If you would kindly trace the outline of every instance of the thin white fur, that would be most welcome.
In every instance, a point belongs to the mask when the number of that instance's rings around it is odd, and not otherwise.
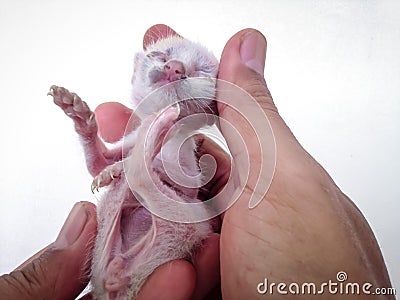
[[[168,205],[159,190],[163,191],[166,196],[186,202],[198,202],[195,196],[191,197],[186,194],[179,194],[165,184],[157,172],[161,172],[159,154],[154,152],[160,132],[154,130],[149,132],[148,138],[154,144],[145,148],[144,143],[152,112],[157,111],[157,102],[139,113],[142,123],[139,128],[125,137],[125,141],[116,142],[115,148],[126,147],[130,152],[127,158],[129,165],[133,167],[129,172],[113,182],[104,195],[98,205],[98,235],[95,247],[92,268],[92,283],[97,299],[132,299],[136,296],[146,279],[157,267],[166,262],[175,259],[192,259],[193,253],[200,247],[202,240],[212,232],[210,222],[192,223],[185,224],[167,221],[151,214],[152,226],[136,243],[129,251],[122,251],[122,243],[119,223],[123,209],[128,206],[136,207],[141,204],[132,196],[124,176],[132,176],[137,179],[133,188],[136,194],[144,201],[155,203],[163,209],[178,214],[187,213],[191,214],[204,213],[199,211],[173,211],[174,207]],[[132,103],[134,110],[146,96],[152,93],[157,93],[157,87],[149,81],[147,74],[154,65],[163,63],[149,60],[146,55],[153,51],[162,51],[169,49],[171,57],[184,63],[188,76],[203,74],[215,79],[218,68],[218,63],[215,57],[203,47],[182,38],[173,36],[159,41],[149,46],[146,52],[137,54],[135,58],[135,70],[132,82]],[[154,98],[162,102],[160,107],[164,107],[167,101],[175,101],[177,97],[183,99],[207,94],[211,100],[215,95],[215,80],[197,81],[183,80],[179,87],[170,93],[160,93]],[[184,164],[195,173],[198,172],[195,151],[196,146],[193,139],[188,145],[183,158]],[[112,276],[120,276],[123,283],[127,276],[130,282],[126,285],[122,284],[118,292],[108,292],[104,285]],[[108,274],[109,264],[120,256],[125,264],[120,273]],[[149,181],[142,179],[144,172],[147,172],[146,164],[154,168],[155,174],[150,174],[158,189],[154,189],[154,185]],[[208,100],[203,104],[208,105]]]

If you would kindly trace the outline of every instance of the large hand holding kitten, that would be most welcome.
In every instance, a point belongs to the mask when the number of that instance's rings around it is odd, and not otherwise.
[[[233,207],[226,212],[224,216],[220,240],[215,234],[205,240],[200,253],[195,258],[193,266],[184,260],[176,260],[158,267],[142,287],[137,299],[202,299],[215,286],[221,285],[224,299],[249,299],[262,297],[257,292],[257,285],[267,277],[270,282],[321,282],[324,278],[332,279],[339,270],[345,270],[353,282],[371,282],[376,287],[390,287],[390,281],[380,250],[372,232],[364,218],[351,201],[340,191],[320,165],[302,148],[278,113],[263,78],[266,44],[265,38],[255,30],[247,29],[237,33],[226,44],[221,60],[219,78],[235,83],[253,96],[264,109],[274,130],[278,152],[275,176],[269,191],[264,200],[254,209],[248,210],[248,197],[254,185],[250,182],[247,190]],[[91,248],[90,239],[96,234],[94,206],[88,203],[80,203],[74,207],[56,241],[31,258],[10,274],[0,277],[0,299],[74,299],[87,283]],[[120,139],[132,111],[116,103],[108,103],[96,108],[96,117],[101,136],[108,141],[114,142]],[[145,45],[149,45],[160,37],[169,35],[172,31],[169,27],[157,25],[151,28],[145,35]],[[219,116],[229,120],[239,128],[244,125],[233,111],[219,104]],[[236,141],[226,136],[232,153],[237,152]],[[278,295],[274,289],[274,294],[267,296],[272,299],[279,299],[286,296]],[[354,299],[357,295],[340,295],[340,299]],[[205,140],[201,151],[206,153],[210,150]],[[226,180],[222,171],[217,177],[222,183]],[[252,141],[245,137],[249,149],[253,148]],[[218,190],[223,185],[216,182],[212,185]],[[323,294],[319,299],[327,299],[330,295]],[[309,295],[299,295],[298,298],[308,299]],[[395,299],[388,294],[382,299]],[[222,263],[219,269],[219,257]],[[207,295],[206,299],[214,299]]]

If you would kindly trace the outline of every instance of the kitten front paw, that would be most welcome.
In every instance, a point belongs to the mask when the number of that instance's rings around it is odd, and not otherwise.
[[[48,95],[53,96],[54,103],[62,109],[64,113],[74,120],[76,130],[80,135],[85,136],[90,136],[97,133],[97,125],[95,120],[94,113],[90,109],[86,103],[76,94],[70,92],[65,88],[52,85],[48,94]]]

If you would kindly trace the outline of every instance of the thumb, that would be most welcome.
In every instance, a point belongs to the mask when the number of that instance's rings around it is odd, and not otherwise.
[[[275,165],[275,142],[274,138],[275,132],[274,127],[282,127],[282,121],[275,106],[263,76],[266,56],[267,43],[265,37],[255,29],[245,29],[234,35],[227,43],[223,51],[220,62],[218,79],[222,80],[217,82],[218,100],[218,108],[221,131],[226,140],[233,158],[232,180],[230,181],[233,186],[243,185],[249,189],[255,191],[254,195],[263,195],[268,187],[271,180]],[[253,208],[258,202],[258,197],[251,196],[248,205]],[[230,86],[224,82],[235,84]]]
[[[223,51],[220,63],[218,78],[227,81],[236,85],[244,90],[254,98],[261,107],[268,118],[274,133],[275,137],[279,138],[279,135],[288,135],[292,138],[292,134],[279,114],[268,89],[264,76],[264,70],[266,58],[267,42],[264,36],[258,31],[254,29],[244,29],[235,34],[227,43]],[[240,119],[224,103],[218,103],[219,116],[234,124]]]
[[[90,266],[91,254],[93,246],[93,239],[96,234],[97,226],[95,208],[93,204],[86,202],[80,202],[74,206],[61,230],[59,235],[54,243],[50,245],[37,255],[31,258],[16,270],[7,275],[0,276],[0,299],[75,299],[88,283],[88,278],[90,270]]]
[[[259,31],[252,29],[244,29],[233,36],[227,43],[223,51],[220,62],[218,79],[232,83],[240,88],[230,89],[224,84],[218,81],[218,109],[220,120],[224,120],[221,124],[221,130],[226,140],[233,158],[234,168],[231,182],[234,186],[243,185],[247,188],[249,197],[239,203],[246,206],[255,207],[266,192],[272,180],[276,181],[276,176],[280,168],[291,165],[296,161],[304,161],[305,152],[279,114],[268,89],[264,77],[264,69],[266,58],[267,42],[265,38]],[[301,169],[303,165],[295,163]],[[224,98],[226,102],[219,100]]]
[[[266,39],[259,31],[252,29],[245,29],[240,31],[229,40],[224,48],[220,62],[218,78],[235,84],[256,98],[257,102],[262,106],[264,110],[276,112],[277,111],[264,79],[264,69],[266,57],[267,43]]]

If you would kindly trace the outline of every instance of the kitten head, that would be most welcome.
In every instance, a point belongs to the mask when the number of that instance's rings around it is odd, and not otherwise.
[[[136,54],[134,64],[134,73],[132,79],[132,100],[134,108],[148,95],[159,88],[164,87],[160,92],[156,101],[160,101],[161,106],[172,102],[169,101],[180,100],[191,98],[202,98],[198,95],[205,95],[211,98],[215,96],[215,80],[190,80],[197,77],[206,78],[216,78],[218,70],[218,61],[213,54],[204,47],[179,36],[171,36],[160,40],[153,44],[149,45],[145,51]],[[190,104],[180,105],[182,109],[188,114],[199,105],[199,102]],[[150,101],[146,106],[146,114],[157,111],[157,104]],[[200,99],[200,106],[209,106],[211,102],[210,100],[204,102]]]

